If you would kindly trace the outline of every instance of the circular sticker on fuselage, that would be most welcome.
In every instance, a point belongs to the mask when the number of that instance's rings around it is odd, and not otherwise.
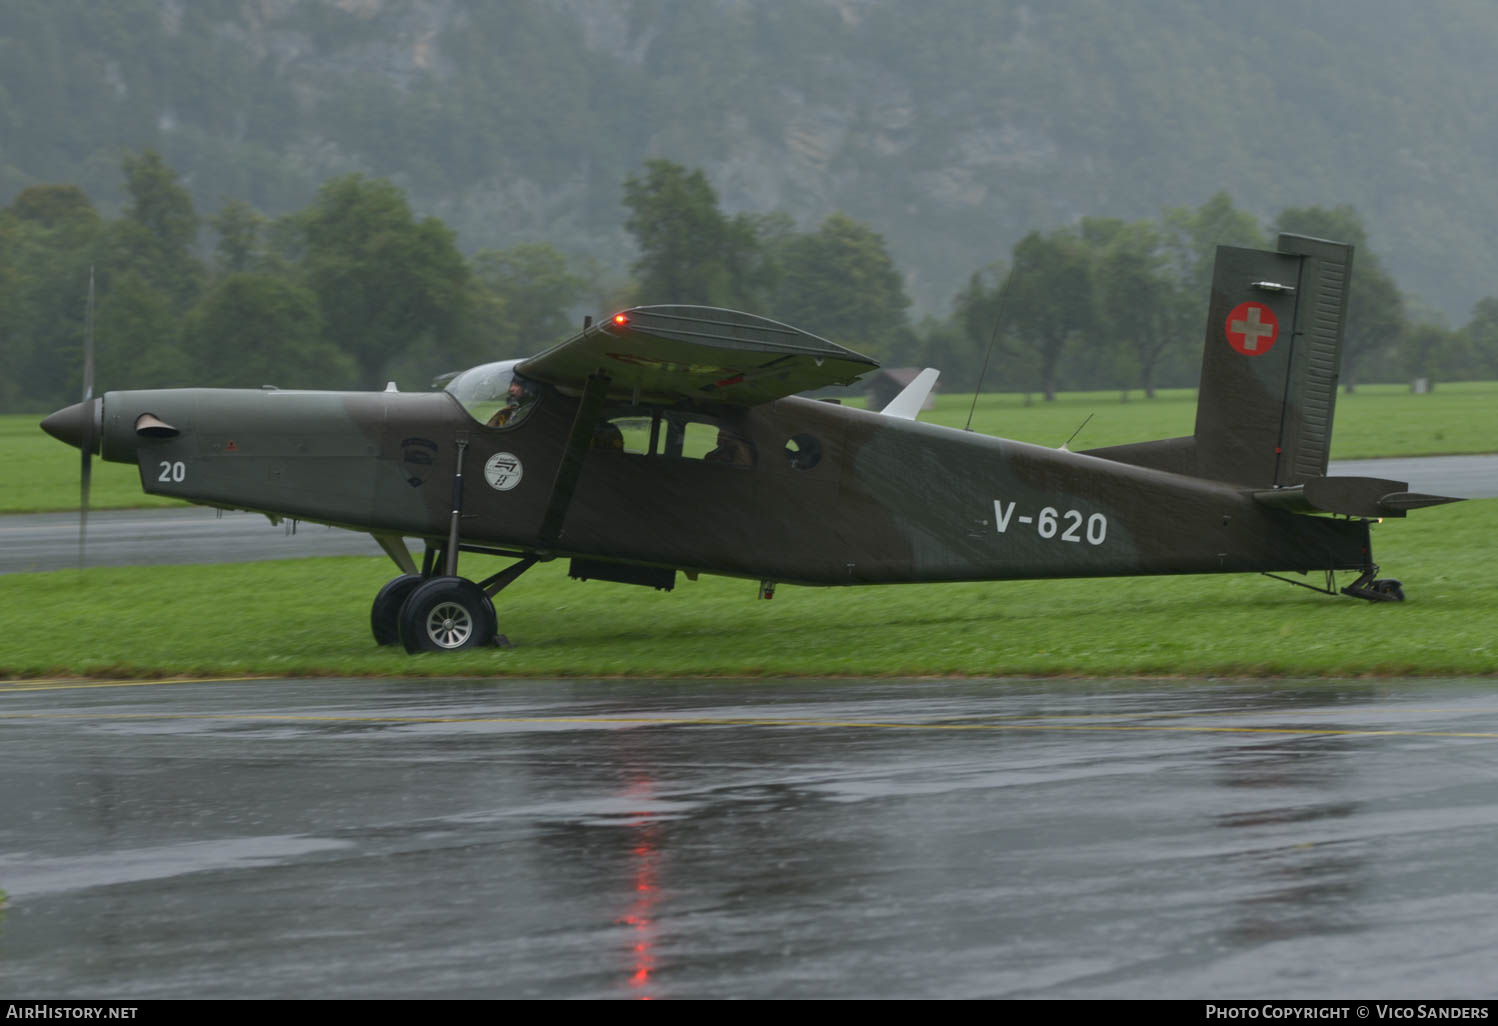
[[[513,454],[506,452],[499,452],[489,457],[484,466],[485,481],[494,489],[504,491],[513,489],[522,480],[523,468],[520,459]]]

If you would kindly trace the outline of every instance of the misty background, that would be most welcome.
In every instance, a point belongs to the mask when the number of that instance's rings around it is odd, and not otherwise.
[[[379,386],[387,373],[424,377],[455,362],[535,352],[586,313],[632,302],[717,302],[775,316],[891,362],[939,362],[953,384],[972,377],[981,348],[1000,320],[1011,388],[1194,385],[1205,300],[1200,261],[1216,242],[1271,243],[1274,230],[1334,229],[1359,244],[1354,297],[1377,290],[1351,369],[1365,381],[1498,374],[1497,145],[1491,112],[1498,85],[1498,8],[1486,2],[1105,0],[501,0],[6,0],[0,25],[0,409],[44,407],[76,381],[86,257],[98,267],[101,384],[277,383]],[[1078,312],[1051,343],[1027,329],[1016,274],[1027,268]],[[687,244],[723,271],[703,295],[660,294],[671,247]],[[1120,309],[1164,310],[1159,355],[1145,339],[1105,338]],[[392,265],[394,250],[424,263],[406,284],[365,281],[362,321],[356,270]],[[660,239],[666,209],[687,211],[675,242]],[[409,285],[411,303],[381,312],[376,298]]]

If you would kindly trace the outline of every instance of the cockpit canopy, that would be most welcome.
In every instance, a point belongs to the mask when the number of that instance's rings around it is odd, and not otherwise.
[[[504,428],[516,426],[534,409],[540,397],[540,385],[514,371],[521,360],[513,359],[476,366],[459,374],[446,384],[445,390],[456,398],[474,419],[490,427]]]

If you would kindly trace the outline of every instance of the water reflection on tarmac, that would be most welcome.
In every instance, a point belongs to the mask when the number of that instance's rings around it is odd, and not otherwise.
[[[11,897],[0,917],[0,992],[13,997],[731,997],[736,996],[1491,997],[1498,912],[1492,853],[1498,846],[1498,703],[1493,681],[866,681],[550,682],[402,680],[0,685],[0,885]]]

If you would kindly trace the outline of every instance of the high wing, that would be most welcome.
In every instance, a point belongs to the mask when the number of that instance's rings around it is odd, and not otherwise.
[[[519,374],[570,390],[581,389],[592,374],[609,377],[608,394],[652,401],[673,401],[684,398],[750,405],[829,385],[848,384],[879,365],[876,361],[824,339],[770,319],[731,310],[701,306],[663,305],[628,309],[515,366]]]

